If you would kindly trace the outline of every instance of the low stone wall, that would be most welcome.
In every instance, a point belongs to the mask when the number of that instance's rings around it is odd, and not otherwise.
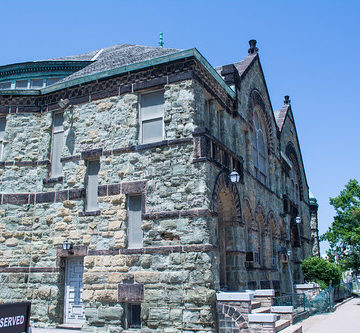
[[[294,285],[294,289],[295,293],[301,294],[304,293],[309,300],[311,300],[315,298],[320,292],[320,285],[316,283],[309,283],[307,284],[296,284]]]
[[[219,333],[223,333],[230,332],[240,332],[240,330],[247,327],[248,317],[251,311],[251,301],[254,299],[253,292],[222,292],[217,294],[217,307],[218,317]]]
[[[262,307],[268,307],[272,306],[274,301],[273,300],[275,296],[275,290],[273,289],[260,289],[254,291],[254,300],[256,301],[260,301]]]

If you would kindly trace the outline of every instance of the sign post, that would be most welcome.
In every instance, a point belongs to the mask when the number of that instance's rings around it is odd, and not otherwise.
[[[0,333],[28,333],[29,328],[30,314],[31,306],[31,302],[23,302],[21,303],[16,303],[0,304]]]

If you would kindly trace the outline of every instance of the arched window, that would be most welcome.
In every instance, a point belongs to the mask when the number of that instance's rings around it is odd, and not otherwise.
[[[298,205],[300,199],[299,192],[299,187],[297,174],[295,169],[296,165],[293,161],[293,166],[290,171],[290,191],[289,195],[293,202],[297,205]]]
[[[264,184],[268,183],[267,182],[267,145],[265,127],[263,122],[261,118],[258,113],[257,109],[254,109],[253,116],[254,129],[253,132],[253,157],[255,173],[255,177],[259,180]]]

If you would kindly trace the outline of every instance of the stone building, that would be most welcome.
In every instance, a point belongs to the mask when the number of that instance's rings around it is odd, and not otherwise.
[[[300,261],[313,254],[308,188],[289,97],[285,95],[284,106],[273,112],[255,41],[251,41],[248,55],[243,61],[214,69],[196,49],[182,50],[130,45],[119,45],[76,56],[0,66],[0,302],[32,301],[32,325],[45,327],[81,325],[86,330],[102,332],[122,332],[125,328],[149,332],[217,332],[216,293],[222,290],[273,289],[278,293],[292,291],[292,283],[302,283]]]

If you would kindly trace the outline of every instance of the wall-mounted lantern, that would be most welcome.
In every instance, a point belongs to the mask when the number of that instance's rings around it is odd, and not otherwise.
[[[293,252],[289,249],[288,251],[287,249],[287,253],[288,257],[290,257],[292,253]]]
[[[230,181],[233,183],[239,183],[240,181],[240,176],[238,172],[234,169],[229,175],[229,177],[228,175]]]
[[[71,241],[67,240],[65,240],[62,245],[63,249],[68,251],[72,249],[73,247],[73,243]]]
[[[299,216],[298,215],[295,219],[296,224],[300,224],[301,222],[301,217]]]

